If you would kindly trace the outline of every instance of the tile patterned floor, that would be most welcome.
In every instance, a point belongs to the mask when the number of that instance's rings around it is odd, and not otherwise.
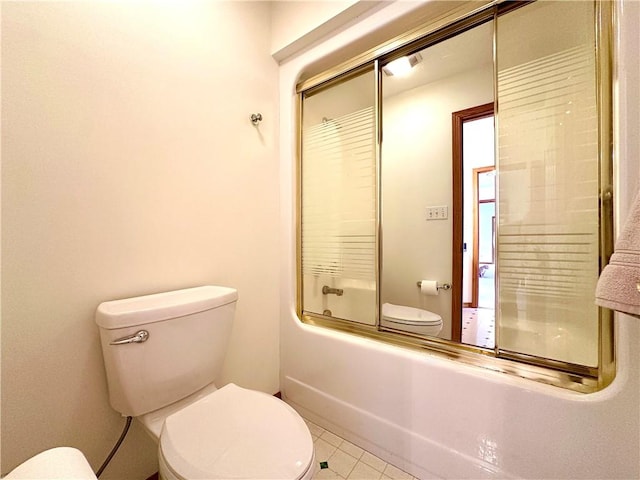
[[[478,308],[463,308],[462,331],[461,339],[463,343],[491,349],[495,348],[495,297],[496,293],[495,276],[495,265],[486,265],[487,269],[483,276],[478,278]]]
[[[493,309],[481,308],[463,308],[462,338],[462,343],[488,348],[495,348],[495,313]]]
[[[315,449],[315,470],[313,479],[324,480],[417,480],[418,479],[351,443],[317,425],[305,420],[311,432]]]

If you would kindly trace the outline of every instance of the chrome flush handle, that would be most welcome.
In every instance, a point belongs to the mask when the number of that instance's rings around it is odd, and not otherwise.
[[[141,330],[130,336],[120,338],[110,342],[110,345],[120,345],[134,343],[141,343],[146,341],[149,337],[149,332],[145,330]]]

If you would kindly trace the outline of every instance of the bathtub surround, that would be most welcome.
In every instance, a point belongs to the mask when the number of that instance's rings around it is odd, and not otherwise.
[[[282,64],[280,72],[281,138],[282,229],[289,256],[282,259],[282,304],[281,368],[283,397],[297,407],[306,418],[328,429],[419,478],[637,478],[640,474],[640,353],[636,347],[640,339],[639,325],[629,316],[619,315],[616,322],[617,374],[612,384],[601,392],[585,395],[461,364],[447,360],[300,323],[295,314],[295,237],[292,223],[294,198],[295,106],[294,87],[299,78],[309,78],[308,65],[330,65],[332,55],[344,59],[344,45],[364,42],[368,35],[394,28],[394,20],[404,21],[408,12],[418,14],[415,6],[400,1]],[[636,1],[617,3],[620,22],[618,57],[618,84],[615,124],[619,127],[616,148],[616,212],[620,220],[626,218],[632,196],[638,187],[640,170],[638,151],[640,143],[638,102],[639,66],[637,54],[640,8]]]
[[[438,350],[447,349],[459,358],[460,325],[463,296],[463,198],[474,197],[474,235],[465,243],[474,260],[472,306],[480,306],[478,276],[499,257],[495,274],[500,302],[496,321],[498,343],[491,357],[519,359],[519,364],[486,359],[486,349],[468,357],[468,363],[493,363],[493,368],[537,379],[539,374],[522,363],[549,366],[541,374],[555,384],[575,386],[580,392],[605,387],[613,377],[613,337],[599,331],[612,331],[612,316],[609,312],[599,327],[599,309],[592,300],[600,268],[598,225],[607,239],[612,237],[611,210],[598,210],[598,192],[601,181],[610,189],[612,157],[605,153],[598,162],[598,145],[610,145],[606,138],[598,139],[598,111],[611,111],[597,108],[595,65],[609,65],[608,43],[595,40],[594,18],[609,18],[614,2],[577,2],[535,2],[492,19],[492,8],[426,36],[427,27],[405,37],[423,36],[410,45],[387,51],[402,40],[392,41],[299,84],[301,116],[299,203],[301,273],[297,281],[329,271],[340,279],[367,270],[377,279],[378,307],[382,304],[381,330],[385,330],[384,305],[390,303],[434,312],[453,328],[443,328],[439,336],[453,341],[424,340]],[[337,118],[322,97],[374,72],[374,57],[382,67],[393,64],[399,55],[418,50],[424,61],[417,64],[406,78],[384,75],[344,94],[377,90],[379,122],[351,132],[340,119],[338,133],[332,135],[316,132],[310,119],[321,105],[330,118]],[[494,122],[494,91],[500,107],[497,135],[488,131],[490,151],[500,150],[500,182],[496,182],[492,154],[481,155],[485,160],[472,172],[473,182],[464,182],[467,144],[466,127],[472,120]],[[393,337],[364,328],[349,317],[327,318],[334,309],[310,309],[305,295],[297,305],[303,321],[389,340]],[[449,278],[454,287],[447,297],[419,295],[414,279],[431,279],[431,283]],[[334,195],[332,189],[340,190],[346,172],[349,195]],[[607,20],[598,31],[608,39],[613,25]],[[603,132],[608,132],[611,119],[602,114]],[[317,172],[331,172],[336,180],[324,179]],[[378,244],[378,256],[370,252],[365,246]],[[575,381],[562,371],[588,377]],[[610,105],[611,92],[602,96],[603,105]],[[355,218],[364,220],[357,224],[371,228],[354,229]],[[485,72],[486,82],[478,81],[478,72]],[[373,146],[376,136],[381,139],[378,151]],[[353,103],[353,94],[339,105]],[[469,22],[482,23],[468,30]],[[443,305],[422,305],[437,300]],[[451,218],[446,211],[453,201]],[[396,324],[394,330],[409,330]]]
[[[273,227],[279,215],[277,145],[277,65],[269,53],[269,4],[265,2],[2,2],[2,474],[49,446],[68,445],[81,449],[95,470],[103,461],[122,430],[124,419],[109,406],[98,332],[93,319],[96,306],[102,301],[205,284],[231,285],[239,290],[237,315],[221,381],[271,393],[278,391],[278,231]],[[158,469],[156,445],[136,423],[100,479],[145,479]],[[264,118],[256,128],[249,116],[258,111]]]

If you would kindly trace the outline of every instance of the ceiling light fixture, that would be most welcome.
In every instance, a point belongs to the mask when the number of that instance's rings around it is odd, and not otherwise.
[[[411,69],[422,60],[422,58],[419,53],[417,53],[407,56],[401,57],[390,62],[382,68],[384,73],[389,76],[401,76],[406,75],[411,72]]]

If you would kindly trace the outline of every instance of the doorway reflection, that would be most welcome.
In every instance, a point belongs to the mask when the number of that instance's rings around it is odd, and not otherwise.
[[[495,253],[496,235],[495,180],[496,176],[494,156],[494,118],[492,114],[482,118],[463,122],[462,146],[464,170],[463,192],[464,202],[464,244],[471,247],[466,249],[463,255],[463,300],[461,338],[463,343],[491,349],[495,347],[495,300],[496,284]]]

